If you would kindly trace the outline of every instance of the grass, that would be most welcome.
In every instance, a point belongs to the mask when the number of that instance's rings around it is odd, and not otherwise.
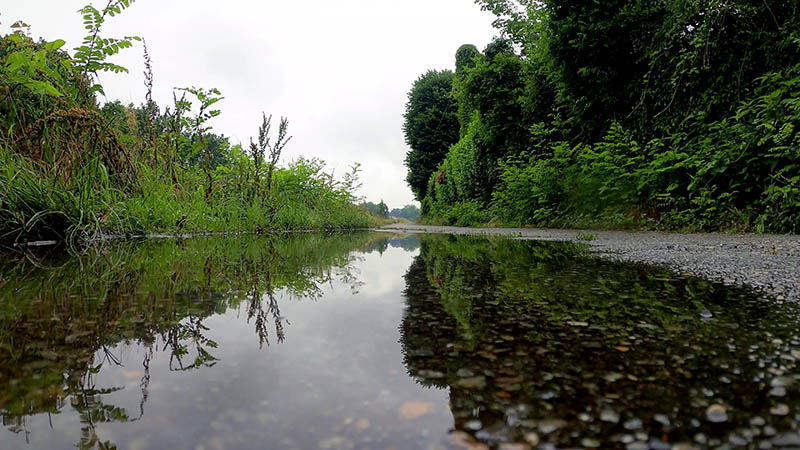
[[[46,239],[64,240],[77,245],[85,245],[108,235],[177,232],[253,232],[296,230],[334,230],[366,228],[380,224],[379,220],[353,205],[349,193],[331,182],[319,164],[310,172],[306,169],[308,162],[302,161],[275,172],[275,185],[270,196],[250,196],[235,185],[240,177],[230,173],[218,180],[220,188],[212,202],[207,202],[202,186],[202,173],[190,170],[181,174],[180,182],[175,184],[156,169],[141,164],[133,184],[124,188],[117,187],[99,159],[92,160],[79,171],[68,177],[58,177],[43,164],[12,152],[6,147],[1,147],[0,153],[0,241],[7,244]]]

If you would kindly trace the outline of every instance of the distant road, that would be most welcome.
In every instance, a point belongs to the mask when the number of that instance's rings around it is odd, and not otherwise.
[[[678,272],[729,284],[745,285],[774,296],[778,300],[800,301],[800,236],[794,235],[687,234],[646,232],[594,231],[545,229],[467,228],[408,224],[391,224],[381,230],[408,233],[438,233],[442,234],[502,236],[520,239],[579,242],[590,245],[594,253],[615,260],[667,266]]]

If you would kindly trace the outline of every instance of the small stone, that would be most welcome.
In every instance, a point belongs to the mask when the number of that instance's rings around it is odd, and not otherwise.
[[[483,426],[482,422],[479,420],[471,420],[464,423],[464,428],[472,431],[476,431],[480,430]]]
[[[601,444],[599,440],[592,438],[586,438],[582,439],[581,444],[586,448],[599,448]]]
[[[625,429],[630,430],[637,430],[642,428],[643,424],[641,420],[637,418],[633,418],[626,421],[625,421],[623,425]]]
[[[606,409],[601,412],[600,416],[600,420],[604,422],[611,423],[615,424],[619,422],[620,418],[619,414],[615,411],[611,409]]]
[[[475,374],[472,370],[464,368],[457,370],[456,376],[460,378],[470,378],[475,376]]]
[[[641,441],[637,441],[626,446],[626,450],[649,450],[649,445],[645,442]]]
[[[624,378],[624,375],[617,373],[610,373],[606,375],[605,374],[604,378],[607,382],[612,383]]]
[[[673,445],[671,449],[672,450],[698,450],[698,447],[690,443],[676,443],[678,444]]]
[[[434,356],[434,353],[432,349],[428,348],[422,348],[418,349],[413,349],[408,352],[410,356],[415,357],[430,357]]]
[[[475,377],[459,379],[456,383],[457,386],[465,389],[476,390],[483,390],[486,386],[486,378],[483,376],[477,376]]]
[[[549,434],[554,432],[562,428],[568,424],[565,421],[560,419],[547,419],[539,422],[538,427],[540,432],[544,434]]]
[[[536,446],[540,443],[540,438],[538,434],[534,432],[531,432],[524,434],[524,440],[529,444],[532,446]]]
[[[530,450],[531,446],[527,444],[523,443],[503,443],[498,446],[498,450]]]
[[[58,360],[59,354],[53,351],[45,350],[40,353],[40,356],[45,359],[52,361],[54,361]]]
[[[733,445],[736,446],[740,447],[744,446],[748,444],[748,440],[737,434],[731,434],[728,439],[728,442]]]
[[[671,424],[669,417],[663,414],[657,414],[653,417],[656,422],[657,422],[666,427],[669,427]]]
[[[774,387],[769,393],[770,396],[775,397],[784,397],[787,395],[787,391],[785,387],[780,386],[778,387]]]
[[[779,447],[800,447],[800,436],[796,433],[786,433],[778,436],[772,440],[772,444]]]
[[[722,423],[728,420],[727,410],[724,406],[715,404],[709,407],[706,412],[706,417],[709,422],[716,423]]]
[[[649,442],[649,446],[651,450],[671,450],[671,448],[669,444],[663,441],[656,439],[654,439]]]
[[[774,378],[771,382],[771,386],[774,387],[788,387],[792,385],[794,381],[792,378],[788,377],[781,376]]]
[[[790,410],[788,406],[784,404],[779,404],[770,409],[770,413],[773,415],[780,416],[785,416],[789,414]]]
[[[752,418],[749,422],[751,426],[756,427],[761,427],[765,425],[766,423],[765,419],[759,416],[757,416]]]
[[[445,374],[441,372],[429,370],[422,370],[418,372],[418,375],[423,378],[434,379],[440,379],[445,377]]]
[[[450,433],[449,440],[451,444],[457,448],[461,449],[472,450],[487,450],[490,448],[485,444],[479,443],[475,441],[473,437],[467,433],[459,431],[455,431]]]

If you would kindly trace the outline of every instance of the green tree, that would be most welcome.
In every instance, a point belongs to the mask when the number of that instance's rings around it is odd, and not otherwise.
[[[456,74],[458,75],[462,74],[464,70],[474,67],[477,63],[477,59],[482,55],[475,46],[470,44],[464,44],[456,51]]]
[[[468,190],[474,190],[482,200],[487,201],[498,180],[498,163],[507,156],[517,154],[527,149],[530,135],[530,122],[525,109],[526,78],[522,60],[514,53],[511,41],[499,37],[487,46],[482,57],[477,58],[474,67],[465,69],[461,75],[456,78],[454,85],[454,93],[458,103],[462,134],[462,140],[472,138],[475,151],[476,185]]]
[[[388,207],[382,199],[381,201],[377,207],[377,212],[380,217],[384,217],[384,218],[388,216],[389,211]]]
[[[454,75],[452,71],[429,71],[417,80],[409,94],[405,114],[404,130],[406,142],[411,149],[407,154],[405,164],[408,169],[407,182],[418,200],[422,200],[426,195],[428,180],[446,155],[450,147],[458,141],[459,137],[458,107],[452,93],[452,88]]]

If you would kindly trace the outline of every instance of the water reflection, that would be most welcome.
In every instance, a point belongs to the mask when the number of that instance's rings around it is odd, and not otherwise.
[[[28,435],[27,416],[59,414],[69,407],[78,414],[81,425],[80,448],[106,448],[114,444],[100,440],[95,430],[98,424],[139,421],[144,414],[151,381],[150,364],[155,353],[168,354],[168,371],[183,372],[216,366],[218,343],[208,337],[210,329],[205,323],[208,318],[242,306],[261,346],[285,342],[287,319],[281,316],[279,298],[317,300],[323,296],[323,286],[337,280],[356,290],[360,283],[351,272],[357,257],[353,251],[386,238],[374,234],[360,233],[332,236],[316,234],[282,237],[201,238],[178,242],[118,244],[92,250],[77,259],[66,255],[29,255],[5,258],[0,269],[0,413],[4,425],[12,432]],[[114,348],[120,344],[144,349],[138,383],[141,394],[136,414],[105,400],[123,389],[125,385],[99,385],[97,377],[107,366],[123,366]]]
[[[769,440],[777,433],[783,433],[784,442],[794,442],[797,422],[794,412],[800,403],[795,382],[800,345],[795,308],[775,305],[741,289],[732,289],[696,279],[681,278],[666,270],[580,257],[581,248],[571,244],[524,242],[462,237],[423,236],[421,254],[406,273],[408,305],[402,326],[405,361],[409,371],[422,385],[447,389],[457,431],[451,438],[466,447],[513,442],[551,447],[666,448],[679,441],[717,448],[721,445],[746,446]]]
[[[7,431],[0,435],[0,448],[219,448],[353,449],[394,448],[591,448],[666,449],[682,442],[701,448],[799,447],[800,341],[795,307],[763,300],[749,291],[678,276],[670,271],[588,258],[580,245],[466,237],[354,234],[315,234],[275,237],[231,237],[109,245],[76,258],[63,255],[30,255],[0,260],[0,414]]]

